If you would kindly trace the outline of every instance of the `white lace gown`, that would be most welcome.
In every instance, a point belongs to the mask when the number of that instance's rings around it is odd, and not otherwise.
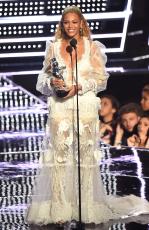
[[[34,187],[32,200],[27,212],[27,222],[36,224],[43,225],[60,221],[69,221],[73,219],[78,220],[78,188],[77,147],[77,131],[76,108],[76,96],[70,98],[66,100],[55,97],[51,88],[49,76],[45,71],[50,59],[55,56],[60,66],[66,66],[63,75],[67,83],[71,70],[69,65],[64,61],[60,53],[61,40],[54,42],[47,42],[46,49],[46,54],[43,68],[38,78],[37,89],[42,93],[48,96],[48,103],[49,115],[46,127],[46,134],[43,143],[40,161],[40,167]],[[101,152],[98,145],[99,133],[98,134],[99,124],[98,116],[99,102],[99,98],[95,97],[97,92],[105,89],[108,77],[108,75],[105,70],[106,57],[103,51],[104,47],[99,41],[90,41],[84,37],[84,43],[85,51],[78,63],[78,81],[82,86],[82,91],[79,92],[79,113],[80,139],[81,173],[82,212],[82,221],[86,223],[93,222],[97,224],[108,221],[110,219],[116,219],[131,215],[137,215],[141,213],[149,213],[149,205],[147,201],[132,195],[119,198],[105,195],[104,188],[101,179],[99,168],[99,163],[101,156]]]

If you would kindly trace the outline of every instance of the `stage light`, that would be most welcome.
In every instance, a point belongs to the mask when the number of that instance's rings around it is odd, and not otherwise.
[[[0,58],[8,58],[8,54],[9,54],[9,57],[35,57],[38,56],[36,57],[40,56],[44,56],[45,52],[29,52],[31,53],[27,52],[22,53],[21,51],[21,53],[17,52],[19,53],[11,53],[0,54]]]
[[[5,5],[7,16],[12,12],[15,13],[16,17],[7,17],[7,19],[3,18],[0,22],[2,25],[10,23],[17,24],[18,22],[23,24],[28,23],[38,23],[39,21],[45,23],[49,23],[49,27],[48,30],[53,34],[55,30],[56,26],[50,28],[50,23],[59,21],[60,15],[55,14],[61,14],[62,9],[66,8],[66,1],[62,1],[50,1],[46,2],[47,9],[51,10],[53,15],[49,16],[43,16],[44,13],[45,1],[27,2],[22,2],[18,3],[14,2],[10,2]],[[90,1],[90,0],[85,1],[85,0],[79,1],[81,0],[76,1],[72,0],[67,2],[70,3],[74,2],[79,4],[81,8],[83,7],[82,11],[89,22],[96,21],[101,21],[114,19],[123,18],[126,23],[124,23],[124,30],[119,33],[114,33],[108,34],[102,33],[98,34],[97,32],[100,28],[100,25],[94,23],[91,28],[93,35],[92,37],[96,39],[105,38],[110,38],[110,36],[114,38],[121,37],[121,44],[119,48],[112,49],[108,49],[108,52],[119,51],[119,52],[123,51],[125,38],[126,34],[127,24],[128,26],[127,20],[127,16],[129,17],[131,13],[130,5],[132,0],[128,0],[126,10],[119,12],[105,12],[107,7],[108,1],[100,0],[96,1],[94,0]],[[22,38],[22,41],[27,41],[27,37],[21,37],[23,34],[27,36],[29,33],[31,39],[39,39],[35,37],[34,38],[34,34],[41,36],[45,32],[44,28],[36,32],[33,28],[29,31],[23,28],[19,31],[22,31],[21,35],[17,28],[17,33],[13,33],[13,35],[19,34],[19,38],[14,38],[11,42],[21,41],[18,39]],[[53,39],[53,36],[46,37],[42,36],[41,39]],[[0,3],[0,12],[4,12],[1,10],[5,3]],[[3,41],[5,42],[10,41],[9,36],[6,40],[4,36]],[[5,33],[4,34],[2,30],[2,34],[6,36],[7,34],[11,36],[10,32]],[[57,4],[53,11],[51,8]],[[17,17],[17,15],[22,15],[21,17]],[[92,15],[91,12],[96,12]],[[28,17],[23,17],[24,14]],[[102,14],[97,12],[104,12]],[[33,16],[27,16],[31,14]],[[90,9],[91,4],[92,8]],[[97,34],[94,34],[95,31]],[[20,13],[23,12],[23,14]],[[34,16],[37,15],[39,16]]]
[[[142,198],[146,199],[146,190],[145,181],[143,177],[142,164],[142,163],[139,156],[137,149],[132,147],[132,149],[131,147],[133,153],[134,153],[135,162],[137,166],[137,171],[136,169],[137,177],[138,178],[139,178],[141,186],[140,187],[140,194]]]

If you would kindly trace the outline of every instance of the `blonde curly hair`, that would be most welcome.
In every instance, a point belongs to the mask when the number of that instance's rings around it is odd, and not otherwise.
[[[91,34],[90,29],[87,22],[82,13],[80,9],[76,6],[68,6],[70,7],[66,7],[63,12],[62,15],[61,19],[58,26],[56,30],[55,36],[55,40],[62,38],[64,38],[64,40],[67,36],[64,29],[63,25],[63,21],[64,17],[67,13],[73,13],[77,14],[82,21],[82,25],[80,35],[86,37],[90,40],[91,38]]]

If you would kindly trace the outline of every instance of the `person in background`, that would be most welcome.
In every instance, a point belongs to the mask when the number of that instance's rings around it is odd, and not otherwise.
[[[116,97],[112,96],[114,95],[107,94],[101,96],[101,109],[99,110],[100,128],[99,126],[100,137],[103,141],[104,143],[108,144],[113,145],[114,143],[115,134],[116,122],[119,106],[119,102]]]
[[[120,107],[119,111],[118,120],[117,124],[115,137],[114,144],[115,146],[120,145],[128,146],[127,145],[127,138],[128,138],[134,134],[138,133],[137,132],[137,126],[140,119],[142,115],[142,110],[139,104],[135,103],[131,102],[133,103],[130,103],[126,104],[121,107]]]
[[[140,103],[143,110],[144,111],[148,113],[149,115],[149,84],[147,84],[143,87],[142,92],[141,99]]]
[[[132,136],[127,139],[127,142],[128,146],[133,147],[138,147],[149,148],[149,116],[148,114],[144,114],[140,119],[138,124],[137,127],[137,134],[133,134]]]

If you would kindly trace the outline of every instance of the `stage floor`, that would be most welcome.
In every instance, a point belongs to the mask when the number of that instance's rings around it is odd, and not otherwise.
[[[46,104],[42,101],[19,86],[14,85],[11,81],[4,77],[3,76],[0,80],[1,85],[0,90],[1,105],[0,110],[0,183],[0,201],[1,205],[0,212],[0,230],[41,230],[56,229],[56,225],[50,225],[42,227],[38,226],[29,226],[24,220],[25,211],[30,200],[32,189],[38,166],[38,162],[40,151],[41,142],[44,134],[44,130],[47,114]],[[143,197],[149,200],[149,149],[119,148],[121,149],[110,148],[101,144],[104,153],[104,157],[101,163],[100,167],[102,174],[103,183],[105,187],[107,194],[120,195],[125,195],[132,194]],[[145,230],[149,229],[149,216],[145,215],[140,216],[123,220],[111,221],[105,224],[101,224],[97,226],[91,225],[86,225],[85,229],[112,230]],[[69,223],[67,223],[64,229],[70,229]]]

